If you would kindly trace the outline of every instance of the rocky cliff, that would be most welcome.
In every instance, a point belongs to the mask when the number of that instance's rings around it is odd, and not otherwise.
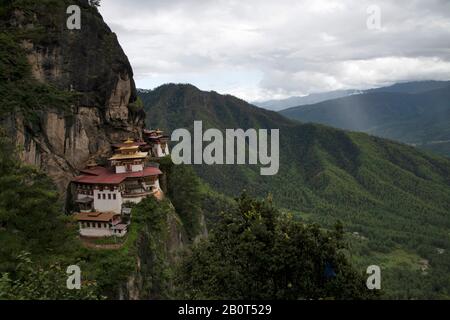
[[[91,159],[102,161],[111,153],[111,143],[130,137],[140,138],[144,125],[145,113],[139,105],[130,64],[115,36],[104,22],[96,7],[86,0],[3,0],[0,4],[0,138],[5,132],[16,141],[21,160],[38,168],[52,178],[62,197],[71,195],[66,191],[72,177]],[[189,241],[181,219],[168,196],[161,203],[151,197],[133,209],[133,222],[125,243],[94,244],[91,251],[74,250],[72,259],[80,262],[89,279],[97,283],[99,293],[112,299],[158,299],[170,297],[174,289],[172,273],[180,252]],[[66,13],[69,5],[78,5],[81,10],[81,30],[67,30],[66,21],[70,14]],[[61,228],[50,231],[56,235],[65,231]],[[161,184],[167,194],[167,181]],[[88,247],[93,244],[82,243]]]
[[[163,214],[156,219],[149,219],[146,221],[141,221],[137,227],[139,230],[135,244],[133,249],[136,253],[134,258],[132,271],[128,275],[127,280],[121,283],[118,288],[114,288],[111,298],[123,300],[145,300],[166,299],[170,297],[174,290],[174,278],[168,274],[173,274],[175,265],[179,261],[181,253],[187,241],[184,229],[177,214],[169,202],[159,203],[157,208],[151,208],[153,212],[160,212]],[[148,211],[143,214],[148,215]]]
[[[115,35],[104,22],[96,7],[90,5],[87,0],[65,1],[45,1],[8,1],[1,5],[0,23],[5,36],[12,37],[11,42],[17,43],[29,66],[30,77],[37,87],[45,85],[61,93],[73,96],[70,102],[52,103],[41,105],[33,105],[33,95],[26,102],[30,108],[25,112],[21,100],[0,114],[0,123],[15,140],[21,151],[21,156],[24,161],[40,168],[52,178],[63,196],[71,178],[90,159],[98,159],[110,152],[110,143],[128,137],[139,138],[144,124],[144,112],[135,107],[136,93],[131,66]],[[66,13],[67,7],[74,4],[81,8],[81,30],[67,30],[66,21],[70,14]]]

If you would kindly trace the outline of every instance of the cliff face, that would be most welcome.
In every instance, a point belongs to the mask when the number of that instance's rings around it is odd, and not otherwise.
[[[133,103],[136,99],[136,91],[131,66],[116,37],[104,22],[96,8],[89,5],[87,0],[67,1],[52,1],[48,0],[34,3],[23,1],[8,1],[2,8],[1,26],[6,30],[12,30],[29,63],[31,75],[38,83],[47,84],[64,92],[73,93],[76,98],[66,108],[56,105],[34,106],[33,111],[33,121],[29,120],[18,106],[6,114],[0,116],[0,123],[15,140],[20,148],[23,161],[38,167],[51,177],[63,195],[70,180],[78,169],[82,168],[89,159],[107,155],[110,151],[110,143],[130,137],[140,138],[145,116],[144,112],[133,107]],[[66,12],[67,6],[77,4],[81,9],[81,30],[67,30],[66,21],[69,16]]]
[[[0,3],[0,130],[3,137],[3,130],[15,141],[23,161],[38,167],[54,180],[62,197],[71,193],[67,191],[70,180],[91,159],[102,160],[111,153],[111,143],[127,138],[140,138],[144,124],[145,114],[136,101],[137,96],[131,66],[116,37],[104,22],[98,11],[85,0],[5,0]],[[183,225],[169,199],[159,202],[151,197],[137,212],[133,212],[133,224],[125,244],[118,250],[92,250],[92,259],[84,264],[101,288],[103,295],[120,299],[167,298],[173,290],[173,280],[169,276],[181,250],[187,242]],[[67,7],[75,4],[81,8],[81,30],[70,30],[66,29]]]
[[[162,204],[166,211],[165,216],[159,221],[152,221],[148,222],[140,229],[135,246],[136,253],[134,264],[134,269],[128,276],[126,281],[118,286],[118,289],[111,298],[123,300],[149,300],[166,299],[170,297],[174,289],[173,279],[167,276],[168,273],[174,273],[173,266],[180,260],[180,254],[187,242],[185,233],[178,216],[171,206],[169,208]],[[161,224],[161,228],[153,228],[159,223]]]

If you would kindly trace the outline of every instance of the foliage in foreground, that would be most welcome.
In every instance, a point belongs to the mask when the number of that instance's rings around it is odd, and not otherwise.
[[[70,251],[69,247],[73,247],[73,234],[67,226],[68,221],[62,211],[62,206],[58,199],[58,195],[50,179],[33,167],[24,165],[18,160],[13,142],[0,131],[0,244],[0,271],[12,271],[17,263],[16,259],[17,253],[24,251],[32,253],[36,258],[41,257],[43,258],[53,254],[61,254]]]
[[[15,270],[15,276],[13,280],[8,273],[3,273],[0,277],[0,299],[19,300],[34,300],[79,299],[98,299],[102,298],[95,293],[96,284],[87,282],[83,283],[80,290],[75,289],[71,290],[67,289],[66,283],[67,275],[64,268],[59,264],[53,264],[45,268],[33,262],[30,258],[28,253],[22,253],[18,257],[19,262]]]
[[[167,194],[173,205],[183,224],[183,226],[190,240],[194,239],[201,231],[201,217],[203,213],[201,206],[201,191],[200,180],[191,166],[185,165],[174,165],[169,156],[160,160],[160,167],[167,177]]]
[[[0,244],[0,299],[87,299],[96,298],[95,287],[88,285],[82,290],[68,290],[65,281],[68,277],[65,272],[67,265],[76,264],[80,261],[75,256],[79,247],[79,243],[75,241],[75,233],[69,225],[69,219],[63,214],[62,205],[58,200],[58,195],[50,179],[44,174],[35,168],[22,164],[18,159],[13,142],[0,131]]]
[[[306,225],[287,215],[282,215],[273,207],[270,199],[262,201],[253,200],[244,193],[238,200],[238,209],[233,212],[224,213],[216,227],[211,233],[208,239],[202,241],[193,247],[192,253],[186,256],[179,269],[177,280],[182,298],[195,299],[361,299],[374,297],[366,287],[363,277],[352,268],[342,250],[344,246],[342,228],[337,226],[335,231],[323,231],[315,225]]]

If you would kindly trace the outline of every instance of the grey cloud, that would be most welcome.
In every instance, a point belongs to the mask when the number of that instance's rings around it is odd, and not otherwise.
[[[249,100],[263,99],[345,88],[365,88],[402,80],[431,79],[450,79],[450,0],[402,0],[398,1],[378,0],[364,0],[244,1],[210,1],[180,0],[174,1],[104,0],[100,11],[117,35],[133,66],[137,77],[144,85],[146,76],[150,76],[154,79],[183,78],[187,83],[192,79],[203,79],[202,83],[211,83],[215,90],[237,94]],[[366,26],[367,6],[377,4],[381,10],[381,30],[369,30]],[[260,80],[250,76],[248,84],[238,79],[230,86],[230,79],[222,80],[220,76],[227,70],[239,70],[239,74],[260,74]]]

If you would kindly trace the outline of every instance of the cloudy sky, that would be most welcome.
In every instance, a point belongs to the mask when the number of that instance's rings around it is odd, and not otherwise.
[[[241,0],[103,0],[100,12],[113,31],[117,33],[120,42],[133,66],[137,87],[151,89],[167,82],[191,83],[203,90],[213,90],[223,93],[229,93],[250,101],[271,99],[341,89],[355,88],[359,89],[390,84],[398,81],[432,79],[450,80],[450,0],[303,0],[282,1]]]

